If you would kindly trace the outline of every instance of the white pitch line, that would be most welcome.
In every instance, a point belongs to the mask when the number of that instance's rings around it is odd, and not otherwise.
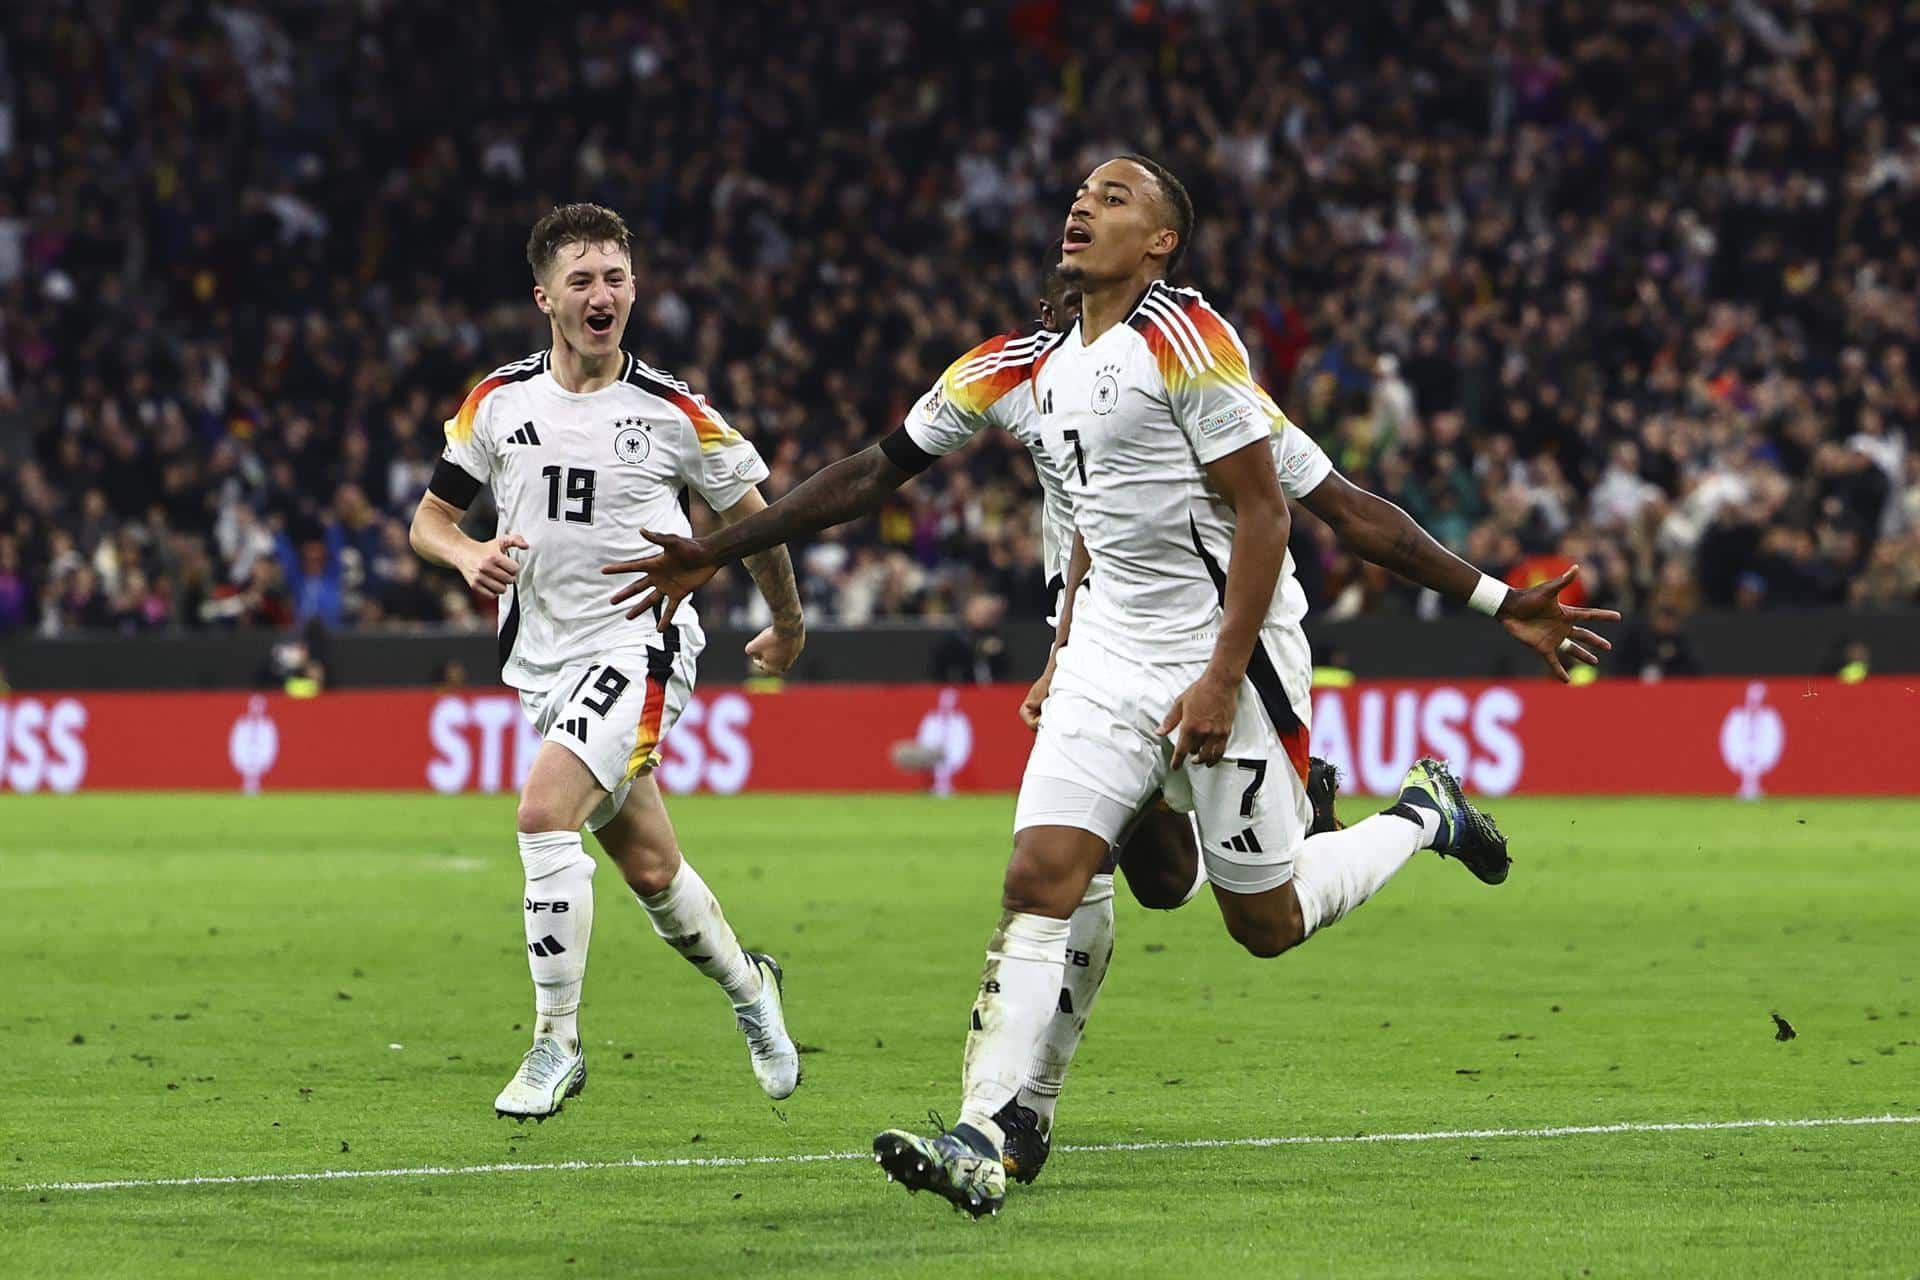
[[[1906,1125],[1920,1124],[1920,1115],[1884,1115],[1850,1117],[1669,1122],[1621,1122],[1595,1125],[1334,1135],[1306,1135],[1129,1142],[1059,1146],[1060,1151],[1082,1154],[1374,1144],[1522,1138],[1551,1139],[1576,1136]],[[474,1165],[190,1176],[186,1177],[18,1184],[0,1188],[1,1192],[82,1192],[128,1189],[295,1183],[346,1180],[631,1169],[728,1168],[849,1161],[872,1158],[868,1151],[729,1157],[634,1158],[606,1161],[511,1162]]]

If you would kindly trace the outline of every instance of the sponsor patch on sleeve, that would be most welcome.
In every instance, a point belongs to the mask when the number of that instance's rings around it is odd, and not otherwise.
[[[1244,403],[1203,416],[1199,421],[1199,432],[1204,437],[1210,437],[1233,428],[1251,419],[1254,412],[1253,407]]]
[[[758,459],[750,457],[741,460],[734,468],[734,472],[739,479],[750,481],[754,480],[758,475],[760,464]]]

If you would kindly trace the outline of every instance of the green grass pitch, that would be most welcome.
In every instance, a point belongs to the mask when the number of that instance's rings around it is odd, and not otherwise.
[[[786,964],[791,1028],[810,1052],[804,1088],[777,1110],[757,1092],[722,997],[660,943],[604,864],[583,1016],[592,1082],[556,1121],[519,1128],[489,1106],[524,1047],[529,1010],[509,798],[303,796],[0,798],[4,1083],[0,1115],[0,1269],[12,1275],[867,1275],[1920,1275],[1920,1123],[1540,1134],[1541,1129],[1618,1124],[1920,1117],[1920,801],[1511,801],[1494,806],[1514,842],[1514,877],[1495,889],[1426,854],[1359,912],[1289,957],[1256,962],[1230,944],[1209,901],[1157,915],[1121,899],[1116,960],[1061,1108],[1059,1149],[1041,1181],[980,1224],[886,1184],[869,1159],[733,1161],[863,1151],[876,1130],[955,1108],[963,1033],[1008,847],[1009,798],[697,797],[672,802],[682,839],[746,941]],[[62,1182],[571,1163],[598,1166],[74,1190]],[[1429,1133],[1475,1131],[1437,1140],[1122,1148],[1210,1140]],[[1799,1031],[1776,1041],[1774,1010]]]

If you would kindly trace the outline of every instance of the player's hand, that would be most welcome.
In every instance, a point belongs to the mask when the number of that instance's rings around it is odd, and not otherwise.
[[[1049,692],[1055,669],[1055,657],[1051,652],[1046,667],[1032,685],[1022,701],[1019,710],[1021,721],[1032,731],[1038,731],[1043,704]]]
[[[767,627],[745,646],[750,671],[757,676],[777,677],[786,673],[797,659],[804,647],[806,636],[804,623],[785,627],[777,623]]]
[[[1223,758],[1234,721],[1239,695],[1238,686],[1204,672],[1175,702],[1158,727],[1158,734],[1173,739],[1174,745],[1171,767],[1178,770],[1189,758],[1204,766],[1214,765]]]
[[[622,587],[611,598],[611,603],[620,604],[636,596],[640,597],[626,613],[628,620],[636,619],[659,603],[664,605],[660,626],[670,622],[682,601],[713,577],[717,569],[700,540],[644,529],[642,535],[658,548],[654,555],[603,565],[601,571],[604,575],[639,574],[638,578]]]
[[[1571,681],[1562,661],[1563,655],[1588,664],[1598,666],[1597,652],[1611,651],[1611,641],[1580,624],[1620,621],[1622,615],[1618,611],[1562,605],[1559,594],[1575,580],[1580,570],[1576,564],[1556,578],[1525,589],[1511,590],[1496,617],[1513,637],[1542,656],[1549,670],[1563,683]]]
[[[469,587],[495,597],[501,596],[511,587],[520,570],[520,564],[507,554],[511,549],[529,549],[530,545],[525,538],[517,534],[507,533],[488,541],[475,543],[467,562],[458,566]]]

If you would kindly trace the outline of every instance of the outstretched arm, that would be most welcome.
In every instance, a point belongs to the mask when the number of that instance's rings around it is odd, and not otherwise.
[[[672,617],[680,602],[711,577],[717,568],[781,545],[797,536],[842,524],[877,509],[887,497],[918,473],[911,458],[904,464],[895,460],[895,436],[818,471],[775,502],[698,540],[644,530],[658,550],[652,555],[605,565],[601,571],[607,575],[640,574],[613,595],[614,604],[638,597],[626,616],[633,618],[663,602],[663,621]]]
[[[1595,650],[1610,651],[1611,643],[1581,623],[1619,621],[1619,612],[1562,605],[1558,595],[1578,574],[1577,566],[1551,581],[1515,591],[1484,577],[1476,568],[1448,550],[1422,528],[1402,508],[1332,472],[1300,501],[1310,512],[1327,523],[1347,549],[1420,585],[1491,614],[1519,641],[1539,653],[1552,673],[1563,682],[1568,680],[1561,653],[1597,666]]]
[[[1173,738],[1172,767],[1177,769],[1190,757],[1202,766],[1216,764],[1224,754],[1234,720],[1239,693],[1283,567],[1291,519],[1266,440],[1257,440],[1204,466],[1209,483],[1235,513],[1235,529],[1222,588],[1222,618],[1212,654],[1200,677],[1177,699],[1159,727],[1160,734]]]
[[[805,643],[805,621],[795,577],[788,550],[783,543],[744,557],[746,567],[773,615],[773,623],[745,646],[750,665],[757,675],[782,676],[798,657]],[[718,513],[726,531],[769,509],[758,489],[753,487],[738,503]]]

